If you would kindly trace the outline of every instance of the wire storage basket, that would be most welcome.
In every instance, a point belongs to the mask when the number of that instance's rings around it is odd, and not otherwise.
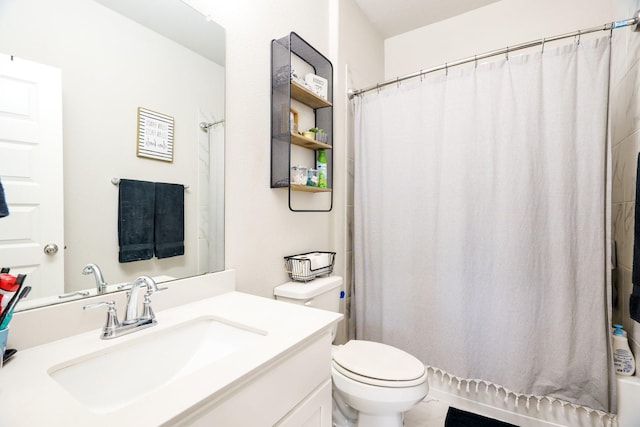
[[[317,277],[331,274],[333,270],[336,252],[328,252],[318,251],[294,255],[284,257],[285,263],[285,270],[288,274],[291,280],[305,282],[311,281]]]

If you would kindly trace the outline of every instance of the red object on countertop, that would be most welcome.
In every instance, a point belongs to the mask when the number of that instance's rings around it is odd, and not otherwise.
[[[15,292],[19,288],[19,284],[16,283],[17,277],[7,273],[0,273],[0,290],[7,292]]]
[[[5,309],[10,300],[14,295],[19,288],[21,283],[16,283],[17,277],[7,273],[0,273],[0,313]]]

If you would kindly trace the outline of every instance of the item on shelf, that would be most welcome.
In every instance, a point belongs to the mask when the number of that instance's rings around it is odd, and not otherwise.
[[[305,74],[305,80],[309,87],[310,85],[310,90],[319,96],[326,100],[328,92],[328,80],[325,78],[319,76],[312,73]]]
[[[319,276],[332,274],[336,252],[315,251],[317,252],[312,252],[288,256],[284,257],[285,261],[285,268],[291,280],[307,282],[314,279]]]
[[[317,154],[316,167],[318,171],[318,187],[323,188],[327,188],[327,163],[326,154],[324,149],[319,149],[321,150],[317,150]]]
[[[303,86],[305,85],[305,80],[301,78],[297,75],[296,71],[292,66],[291,68],[291,72],[290,77],[291,81],[295,82]]]
[[[293,108],[290,108],[290,131],[293,133],[298,133],[298,120],[299,115],[297,110]]]
[[[301,134],[306,138],[313,139],[315,139],[315,133],[311,131],[306,131]]]
[[[307,131],[313,133],[313,136],[309,136],[310,138],[315,140],[319,142],[326,143],[328,139],[328,137],[324,130],[319,128],[313,127]]]
[[[303,166],[293,166],[291,169],[291,183],[299,185],[306,185],[308,176],[308,168]]]
[[[318,170],[316,169],[309,169],[308,171],[308,175],[306,185],[308,186],[317,187],[318,185]]]

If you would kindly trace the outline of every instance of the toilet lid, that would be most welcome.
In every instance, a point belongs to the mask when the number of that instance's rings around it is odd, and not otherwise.
[[[343,374],[362,380],[362,378],[374,380],[396,382],[409,382],[413,383],[417,380],[421,380],[425,375],[425,365],[413,356],[397,348],[381,343],[359,340],[352,340],[339,348],[333,355],[333,360],[336,366]],[[349,372],[355,374],[350,376]]]

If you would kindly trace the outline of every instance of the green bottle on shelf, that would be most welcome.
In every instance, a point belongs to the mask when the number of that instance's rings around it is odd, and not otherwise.
[[[323,188],[327,188],[327,163],[325,151],[324,149],[318,149],[317,152],[316,168],[318,171],[318,187]]]

